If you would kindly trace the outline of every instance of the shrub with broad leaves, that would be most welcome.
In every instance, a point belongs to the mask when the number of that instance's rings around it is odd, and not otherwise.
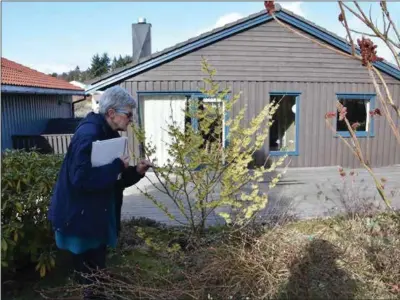
[[[2,206],[1,211],[2,235],[1,250],[3,271],[11,272],[24,267],[32,263],[36,264],[36,269],[42,277],[55,265],[53,253],[54,247],[54,238],[50,223],[47,219],[47,214],[52,190],[62,162],[62,156],[40,154],[36,152],[14,151],[6,151],[2,156],[2,169],[1,190]]]

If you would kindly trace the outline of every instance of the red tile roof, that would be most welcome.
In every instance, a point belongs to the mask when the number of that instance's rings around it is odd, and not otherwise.
[[[1,60],[1,85],[10,85],[30,87],[49,88],[54,89],[75,90],[80,91],[84,90],[68,82],[37,71],[2,57]]]

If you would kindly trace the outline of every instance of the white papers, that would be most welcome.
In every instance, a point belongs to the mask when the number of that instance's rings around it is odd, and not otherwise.
[[[119,138],[107,139],[109,140],[96,141],[92,143],[92,148],[91,159],[92,167],[96,167],[112,163],[115,159],[128,154],[128,141],[127,137],[117,137]]]

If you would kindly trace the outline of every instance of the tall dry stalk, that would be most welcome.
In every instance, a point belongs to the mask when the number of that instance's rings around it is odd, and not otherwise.
[[[383,25],[380,27],[377,23],[372,20],[371,11],[368,16],[358,3],[354,1],[354,9],[347,3],[340,1],[338,3],[340,9],[339,20],[346,30],[348,41],[351,47],[350,53],[344,52],[321,42],[314,38],[305,34],[291,26],[279,20],[276,15],[276,9],[274,1],[264,1],[267,13],[271,15],[277,23],[294,33],[323,47],[331,50],[339,54],[359,61],[367,70],[381,105],[382,109],[376,109],[370,112],[371,117],[375,117],[382,114],[388,122],[396,141],[400,146],[400,129],[396,122],[400,116],[400,106],[394,102],[393,97],[384,78],[379,70],[375,66],[376,63],[384,60],[377,55],[377,46],[366,36],[381,39],[389,49],[398,67],[400,70],[400,57],[397,53],[400,49],[400,35],[385,0],[380,2]],[[351,124],[346,117],[346,108],[337,100],[336,107],[340,116],[340,120],[344,121],[350,134],[350,141],[338,135],[343,142],[352,152],[372,177],[379,193],[388,208],[392,209],[389,197],[385,194],[384,185],[384,179],[378,179],[371,166],[368,160],[368,155],[364,155],[355,131],[359,123]],[[353,29],[349,26],[347,14],[354,16],[360,20],[372,33],[361,32]],[[336,134],[336,130],[331,123],[331,119],[336,117],[336,112],[328,112],[325,116],[327,126]],[[362,38],[357,40],[358,47],[357,50],[351,33],[361,34]]]

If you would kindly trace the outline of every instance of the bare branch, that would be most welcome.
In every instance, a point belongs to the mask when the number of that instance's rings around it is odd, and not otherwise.
[[[361,15],[356,12],[344,3],[341,4],[345,7],[358,18],[369,28],[385,43],[392,53],[395,60],[397,64],[398,68],[400,68],[400,59],[397,54],[395,49],[394,49],[393,45],[397,46],[397,43],[392,43],[394,42],[390,39],[385,37],[384,35],[371,20],[369,20],[362,9],[356,1],[354,1],[354,3],[358,10],[360,11]]]
[[[381,1],[381,8],[382,10],[385,14],[388,20],[393,28],[394,31],[397,36],[397,38],[399,41],[398,45],[396,46],[400,48],[400,34],[396,26],[392,20],[390,16],[390,14],[387,8],[387,6],[386,1]],[[392,43],[395,44],[397,43]]]
[[[391,23],[389,23],[385,32],[384,35],[388,40],[394,44],[398,47],[400,46],[400,44],[398,45],[396,45],[397,44],[393,42],[388,36],[389,31],[391,26]]]
[[[344,26],[346,30],[349,40],[351,44],[351,46],[352,52],[351,52],[354,57],[355,54],[355,47],[354,42],[352,38],[350,33],[349,28],[347,21],[346,15],[341,1],[338,1],[339,5],[343,19]]]
[[[372,37],[378,38],[378,36],[374,34],[371,34],[359,31],[352,29],[349,28],[350,31],[354,33],[357,33],[358,34],[367,36]]]
[[[367,161],[365,161],[362,155],[362,150],[357,138],[347,118],[345,116],[343,121],[345,121],[351,136],[352,140],[356,147],[352,147],[346,139],[344,139],[339,133],[339,137],[344,143],[353,153],[358,159],[362,165],[368,172],[374,180],[376,188],[381,196],[386,205],[390,209],[392,209],[390,202],[385,193],[382,183],[376,176],[372,169],[369,165]],[[326,123],[333,133],[337,134],[337,132],[330,123],[330,119],[326,119]]]
[[[372,78],[373,83],[378,95],[379,99],[380,99],[383,106],[384,111],[389,124],[396,138],[399,145],[400,145],[400,133],[395,124],[392,117],[391,116],[389,109],[384,97],[383,96],[377,83],[374,75],[372,71],[372,68],[368,68],[369,73],[371,78]],[[399,112],[397,109],[397,113]]]
[[[397,53],[392,44],[386,39],[383,39],[382,37],[382,39],[386,44],[392,53],[394,58],[395,58],[395,60],[399,69],[400,69],[400,58]]]
[[[160,191],[168,195],[177,207],[179,210],[188,221],[190,221],[189,217],[185,214],[185,212],[180,209],[180,206],[177,199],[171,194],[169,189],[168,188],[165,184],[160,177],[160,175],[156,168],[154,171],[154,173],[158,181],[162,186],[164,189],[164,191],[163,191],[156,186],[156,184],[152,183],[149,177],[146,178],[151,182],[152,186],[159,190]],[[149,157],[148,158],[149,160]]]
[[[270,15],[274,18],[274,20],[282,26],[288,29],[294,33],[308,40],[321,46],[322,47],[329,49],[341,55],[361,61],[361,56],[360,56],[356,54],[354,55],[348,54],[333,47],[326,44],[320,42],[313,38],[309,37],[306,35],[295,29],[289,25],[286,24],[282,22],[277,18],[276,18],[275,14]]]
[[[385,16],[383,11],[380,13],[382,13],[383,27],[384,36],[387,37],[388,29]],[[389,26],[390,28],[390,24],[389,22]]]
[[[372,5],[370,5],[369,10],[369,20],[372,24],[373,23],[372,18]],[[377,19],[376,21],[376,24],[375,24],[377,28]]]
[[[364,21],[364,23],[368,24],[372,24],[373,26],[372,22],[372,19],[368,19],[368,18],[360,6],[357,1],[353,1],[355,5],[363,17]]]
[[[347,9],[354,15],[364,23],[365,23],[365,22],[364,18],[360,15],[347,5],[346,4],[342,2],[342,5]]]
[[[400,116],[400,107],[399,109],[398,105],[396,109],[396,105],[394,102],[388,87],[382,75],[378,69],[374,67],[372,67],[372,68],[379,78],[385,89],[385,92],[388,98],[389,104],[392,106],[396,113],[399,118]],[[374,78],[372,75],[372,79],[374,80]],[[377,87],[376,85],[375,87]]]

